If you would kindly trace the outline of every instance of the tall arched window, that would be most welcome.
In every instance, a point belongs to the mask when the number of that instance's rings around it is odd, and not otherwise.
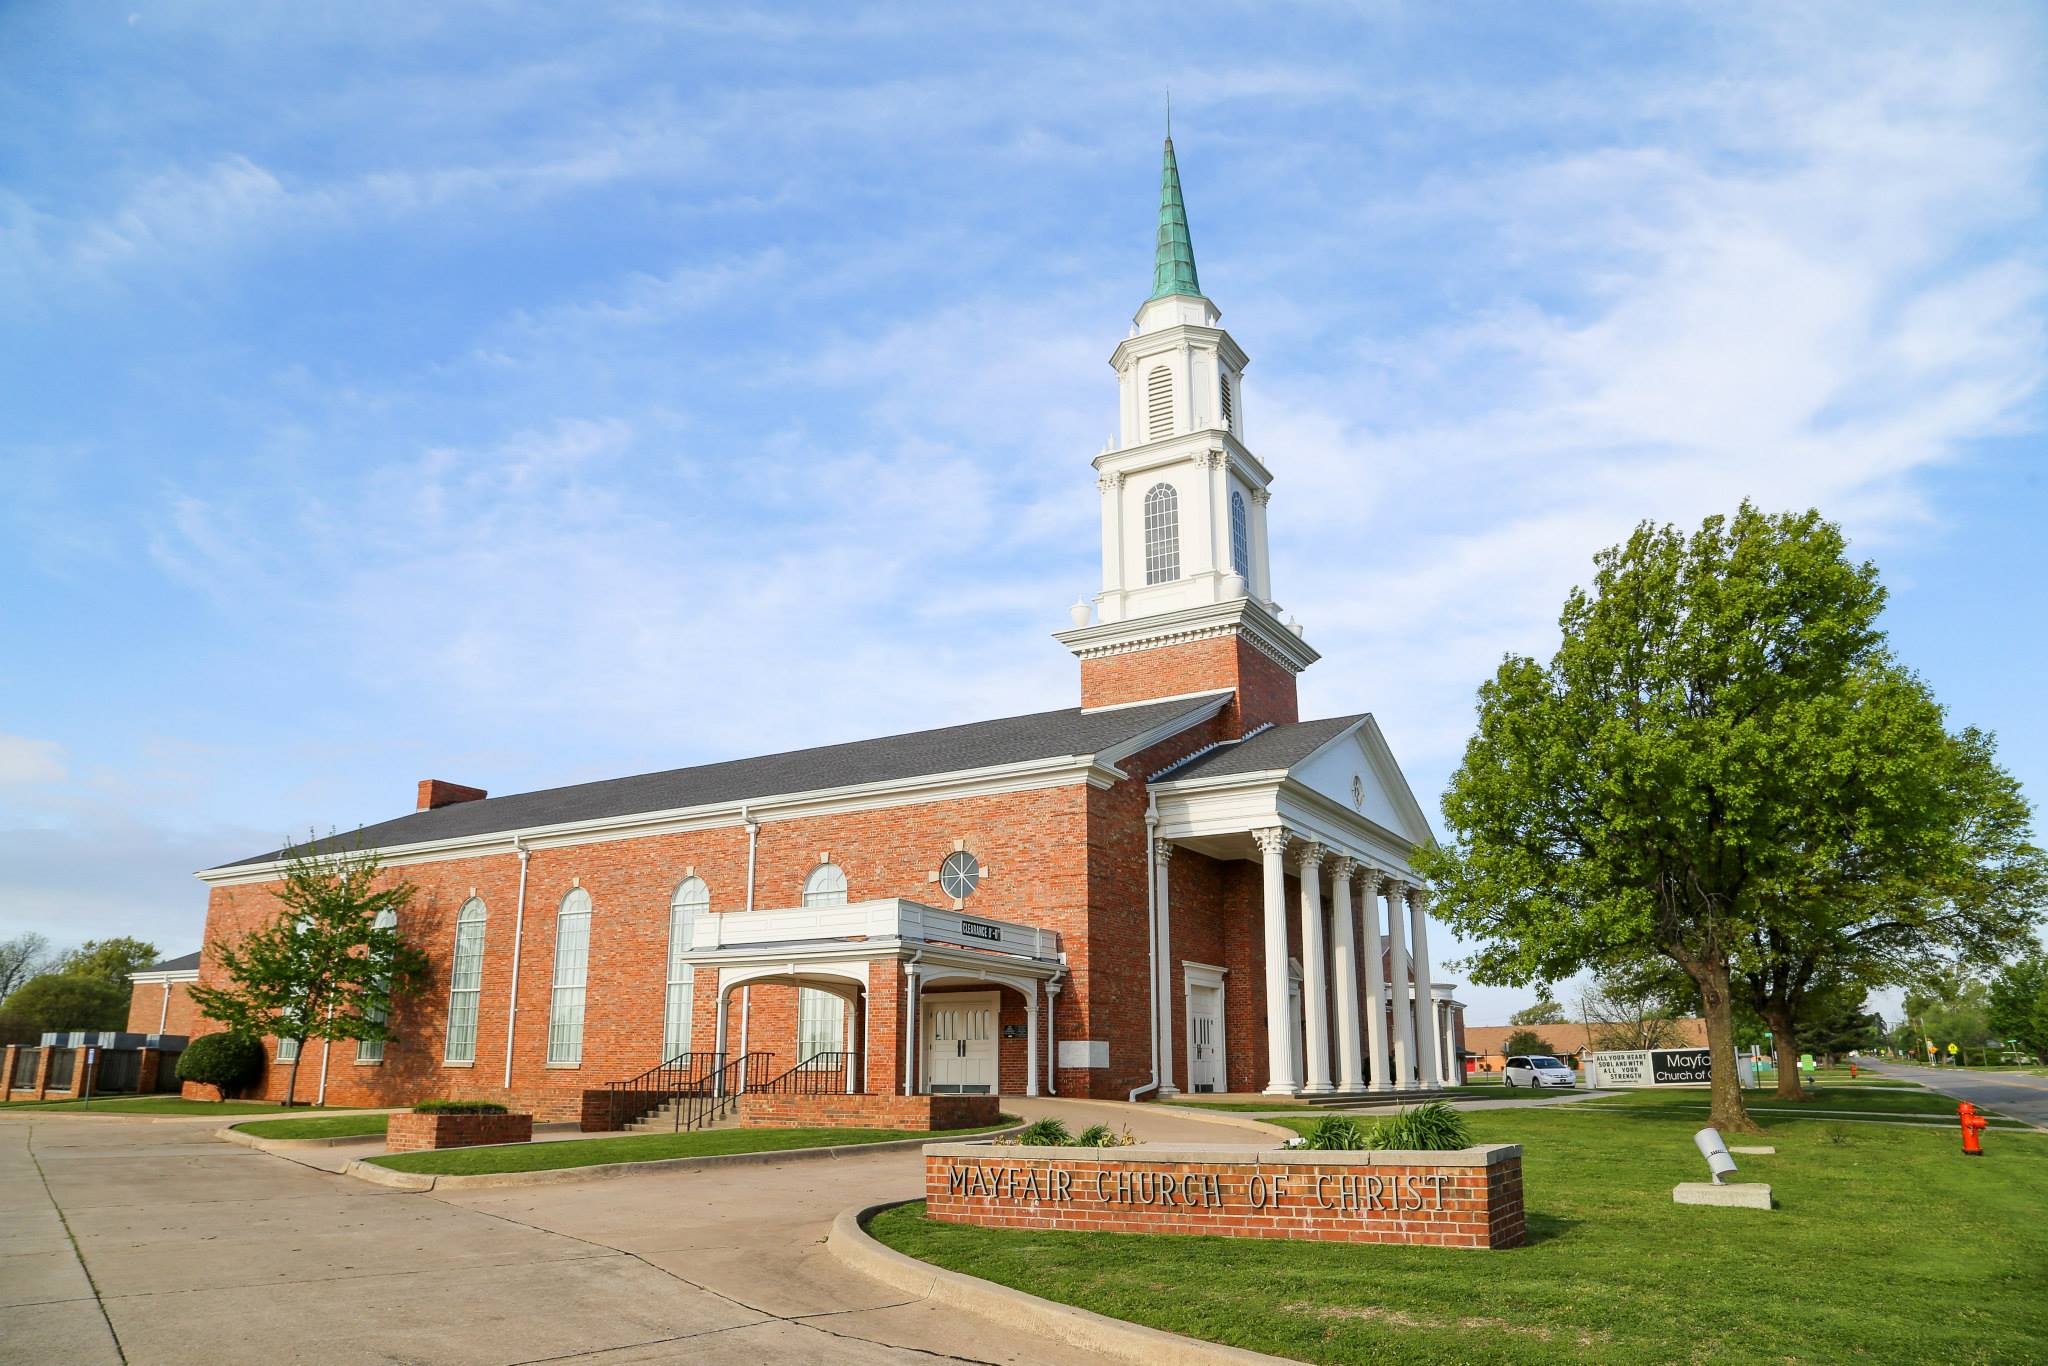
[[[1246,502],[1241,491],[1232,489],[1229,500],[1232,564],[1235,571],[1249,582],[1250,572],[1248,517]]]
[[[691,875],[680,884],[672,897],[669,952],[665,1008],[664,1059],[673,1058],[690,1050],[693,997],[693,969],[683,959],[690,949],[694,924],[699,914],[707,912],[709,901],[708,886],[700,879]]]
[[[1145,581],[1148,585],[1177,580],[1179,575],[1177,492],[1172,484],[1162,483],[1152,487],[1145,496],[1143,504],[1145,556]]]
[[[1172,436],[1174,431],[1174,407],[1172,374],[1166,366],[1162,365],[1150,370],[1146,379],[1147,440],[1157,440]]]
[[[558,914],[549,1023],[547,1061],[551,1064],[580,1065],[581,1059],[592,903],[588,893],[575,887],[563,898]]]
[[[827,862],[821,864],[810,873],[803,888],[802,903],[804,907],[838,906],[848,904],[848,885],[844,870],[834,863]]]
[[[846,1002],[836,994],[812,988],[803,988],[800,992],[797,1052],[798,1065],[808,1064],[821,1054],[837,1053],[847,1049],[846,1032]]]
[[[357,1063],[380,1063],[384,1060],[385,1040],[361,1039],[357,1045]],[[395,928],[397,919],[396,911],[388,907],[379,911],[373,921],[373,929],[382,930]],[[365,1008],[364,1018],[380,1023],[388,1019],[388,1010]],[[388,978],[380,980],[388,990]]]
[[[473,1063],[475,1059],[478,1011],[487,913],[486,905],[480,898],[470,897],[458,911],[451,977],[449,1010],[443,1060],[458,1063]]]

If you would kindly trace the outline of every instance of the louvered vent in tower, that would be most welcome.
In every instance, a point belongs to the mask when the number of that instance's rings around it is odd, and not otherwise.
[[[1163,365],[1152,370],[1147,377],[1147,440],[1158,440],[1171,436],[1174,429],[1172,379],[1170,370]]]

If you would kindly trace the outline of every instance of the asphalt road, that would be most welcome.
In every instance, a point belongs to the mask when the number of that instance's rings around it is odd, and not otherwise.
[[[1882,1074],[1919,1082],[1931,1089],[2022,1120],[2048,1129],[2048,1077],[2016,1073],[2000,1073],[1958,1068],[1933,1068],[1888,1062],[1876,1062],[1858,1058],[1859,1065],[1868,1065]]]

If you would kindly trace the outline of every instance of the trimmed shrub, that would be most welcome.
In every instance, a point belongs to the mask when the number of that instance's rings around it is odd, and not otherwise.
[[[1469,1147],[1472,1141],[1468,1121],[1464,1115],[1444,1101],[1433,1101],[1379,1120],[1365,1131],[1362,1147],[1378,1150],[1448,1151]]]
[[[266,1061],[262,1043],[253,1037],[227,1032],[219,1032],[192,1038],[179,1058],[176,1069],[179,1080],[214,1086],[218,1100],[224,1101],[261,1073]]]
[[[1073,1146],[1074,1140],[1064,1123],[1057,1118],[1046,1117],[1032,1123],[1018,1137],[1018,1143],[1029,1146]]]
[[[431,1099],[418,1102],[412,1107],[413,1113],[440,1114],[510,1114],[509,1107],[501,1103],[485,1100],[441,1099]]]

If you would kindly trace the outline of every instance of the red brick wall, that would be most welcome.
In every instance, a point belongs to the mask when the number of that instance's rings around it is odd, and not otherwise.
[[[1268,721],[1284,725],[1299,721],[1296,675],[1237,636],[1223,636],[1081,660],[1082,706],[1099,707],[1227,688],[1239,693],[1225,711],[1232,735]]]
[[[196,1011],[190,999],[188,983],[169,983],[168,1011],[165,1007],[165,983],[135,983],[132,988],[130,1012],[126,1029],[130,1032],[149,1034],[193,1035]]]
[[[937,1220],[986,1226],[1104,1232],[1189,1234],[1477,1248],[1518,1247],[1526,1238],[1519,1146],[1501,1145],[1459,1154],[1270,1152],[1251,1157],[1198,1149],[1144,1154],[1072,1148],[1037,1150],[948,1143],[926,1151],[927,1213]]]
[[[740,1099],[741,1127],[778,1128],[826,1127],[883,1129],[923,1132],[960,1129],[992,1125],[999,1120],[999,1099],[992,1095],[907,1096],[882,1094],[848,1094],[788,1095],[752,1093]]]
[[[527,1142],[531,1140],[533,1117],[525,1114],[424,1114],[407,1112],[390,1115],[385,1148],[392,1153],[494,1144]]]

